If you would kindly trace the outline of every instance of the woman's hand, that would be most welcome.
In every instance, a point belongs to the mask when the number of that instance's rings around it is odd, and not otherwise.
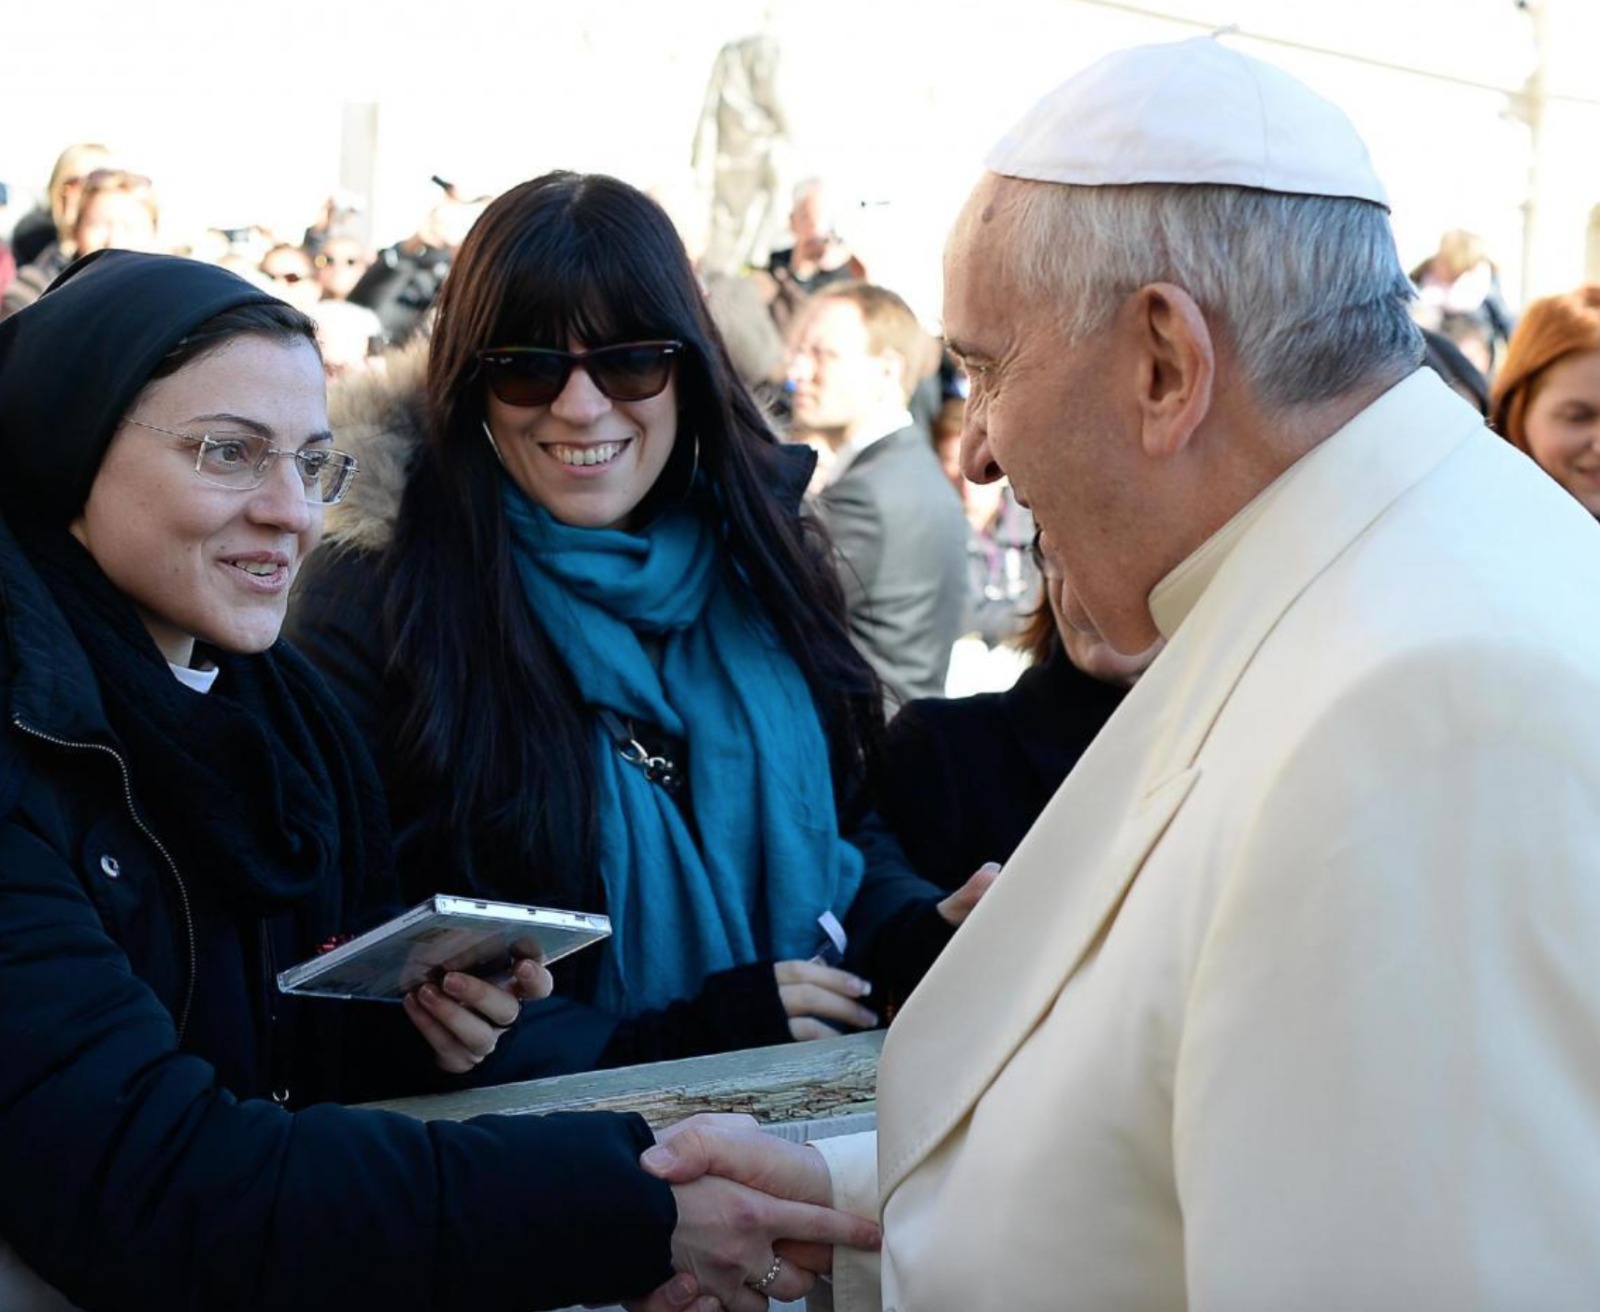
[[[547,969],[529,958],[518,961],[508,982],[502,984],[457,971],[447,972],[439,984],[427,983],[403,997],[403,1005],[408,1017],[434,1051],[438,1068],[453,1074],[468,1073],[492,1053],[501,1034],[517,1023],[523,1002],[543,998],[551,992],[554,983]]]
[[[828,1022],[852,1029],[875,1027],[878,1016],[857,1001],[870,992],[870,983],[850,973],[812,961],[790,960],[777,963],[774,968],[781,1001],[789,1020],[791,1035],[796,1041],[836,1036],[843,1031]]]
[[[949,925],[958,926],[965,920],[1000,874],[1001,866],[994,862],[986,862],[960,888],[937,904],[937,912]]]

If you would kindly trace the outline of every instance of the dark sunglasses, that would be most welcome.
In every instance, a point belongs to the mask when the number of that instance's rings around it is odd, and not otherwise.
[[[574,367],[582,367],[600,392],[615,402],[639,402],[661,394],[672,377],[673,358],[685,348],[680,341],[647,341],[616,344],[581,353],[534,347],[487,348],[475,354],[492,394],[504,404],[521,407],[544,406],[554,401],[565,388]]]

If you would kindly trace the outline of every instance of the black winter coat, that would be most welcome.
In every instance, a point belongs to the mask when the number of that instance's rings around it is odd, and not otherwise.
[[[652,1135],[639,1117],[606,1114],[430,1123],[310,1101],[337,1094],[346,1056],[400,1040],[397,1011],[368,1004],[303,1004],[294,1011],[271,990],[270,971],[315,949],[307,934],[346,915],[343,888],[323,888],[268,925],[231,915],[203,869],[177,870],[137,802],[164,781],[130,777],[83,650],[9,531],[0,529],[0,997],[0,1233],[41,1276],[83,1309],[278,1309],[550,1307],[647,1291],[667,1277],[675,1210],[669,1190],[636,1166]],[[268,1097],[284,1074],[302,1093],[297,1111]],[[420,1070],[429,1055],[419,1035],[406,1039],[404,1064]],[[483,1068],[490,1079],[512,1073],[498,1052]]]
[[[1127,694],[1127,688],[1103,682],[1076,669],[1058,642],[1045,664],[1027,669],[1010,690],[953,699],[928,699],[909,702],[890,725],[880,809],[920,872],[941,887],[956,888],[986,861],[1005,863],[1085,750]]]

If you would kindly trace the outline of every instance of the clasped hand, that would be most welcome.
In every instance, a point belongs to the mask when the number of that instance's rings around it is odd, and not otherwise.
[[[875,1251],[882,1239],[876,1223],[831,1209],[831,1175],[819,1152],[764,1133],[751,1117],[739,1115],[698,1115],[660,1132],[655,1145],[641,1156],[643,1168],[672,1184],[679,1219],[672,1238],[672,1260],[679,1274],[644,1300],[624,1305],[632,1312],[763,1312],[769,1298],[788,1302],[805,1296],[819,1275],[831,1272],[834,1245]]]

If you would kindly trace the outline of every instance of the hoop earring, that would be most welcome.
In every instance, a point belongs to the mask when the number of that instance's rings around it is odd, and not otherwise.
[[[686,502],[692,497],[699,466],[700,446],[698,432],[693,439],[691,469],[679,498],[680,504]]]
[[[486,437],[497,460],[505,470],[505,462],[491,431],[486,418],[479,421]]]

